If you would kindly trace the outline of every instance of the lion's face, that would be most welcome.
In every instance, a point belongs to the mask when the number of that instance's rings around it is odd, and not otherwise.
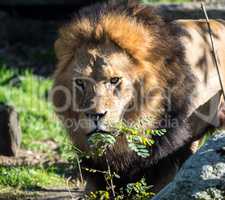
[[[77,52],[76,58],[72,64],[73,76],[72,87],[75,92],[75,102],[77,111],[80,113],[80,119],[79,126],[83,129],[83,133],[89,135],[94,132],[98,131],[106,132],[110,131],[114,124],[122,120],[125,113],[131,104],[134,90],[132,77],[126,72],[132,64],[128,56],[112,47],[105,44],[98,47],[92,48],[87,47],[83,48]]]
[[[134,64],[129,56],[110,42],[97,45],[85,45],[76,51],[74,57],[65,70],[60,73],[60,77],[64,77],[64,80],[60,80],[63,86],[64,84],[72,95],[72,101],[68,107],[71,111],[72,115],[68,117],[72,119],[77,119],[72,131],[83,145],[87,144],[87,140],[92,133],[101,132],[111,132],[116,124],[124,119],[124,116],[134,103],[133,103],[135,91],[134,83],[136,78],[132,71],[133,66]],[[58,98],[57,92],[55,96],[57,100]],[[57,108],[57,103],[54,104]],[[61,98],[65,99],[65,96]]]

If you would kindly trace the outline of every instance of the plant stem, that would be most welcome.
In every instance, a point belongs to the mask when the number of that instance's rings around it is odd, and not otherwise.
[[[114,199],[116,195],[115,193],[113,181],[113,175],[112,175],[108,160],[106,157],[106,161],[108,170],[108,174],[110,178],[110,187],[112,191],[113,197]]]
[[[76,155],[76,159],[78,166],[79,173],[82,186],[84,186],[84,181],[81,168],[80,163],[78,156],[79,155]]]

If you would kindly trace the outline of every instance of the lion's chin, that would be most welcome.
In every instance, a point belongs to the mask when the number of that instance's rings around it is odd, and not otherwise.
[[[93,130],[86,134],[88,138],[92,136],[93,134],[100,133],[106,134],[110,134],[112,133],[108,130],[104,130],[96,128],[96,129]]]

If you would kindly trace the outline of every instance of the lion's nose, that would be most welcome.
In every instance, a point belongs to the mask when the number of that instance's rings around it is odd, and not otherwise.
[[[92,119],[93,121],[97,122],[106,115],[107,111],[103,112],[105,113],[98,113],[100,112],[95,113],[91,112],[86,113],[86,115],[87,117]]]

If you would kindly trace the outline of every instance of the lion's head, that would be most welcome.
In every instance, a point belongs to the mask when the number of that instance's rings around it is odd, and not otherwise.
[[[193,77],[188,66],[185,62],[183,48],[179,40],[180,32],[178,28],[173,24],[167,24],[153,12],[152,8],[141,6],[126,7],[128,5],[123,6],[97,5],[97,6],[85,9],[70,23],[60,30],[59,38],[56,42],[55,47],[58,60],[58,65],[55,74],[55,83],[53,91],[53,100],[58,114],[62,116],[65,124],[69,125],[68,128],[73,141],[76,144],[83,150],[88,150],[87,140],[91,133],[96,132],[108,132],[112,131],[113,124],[122,121],[130,122],[142,117],[147,116],[153,118],[153,123],[148,125],[151,128],[158,128],[163,125],[159,123],[166,117],[176,118],[182,133],[182,125],[190,103],[189,98],[193,89]],[[182,134],[175,139],[172,134],[165,140],[161,139],[160,145],[164,145],[164,149],[161,152],[158,148],[156,153],[163,157],[173,151],[174,148],[178,148],[189,137]],[[119,145],[113,150],[124,157],[117,162],[124,160],[123,167],[127,166],[132,160],[126,155],[127,151],[123,144],[118,141]],[[175,127],[167,127],[169,131]]]

